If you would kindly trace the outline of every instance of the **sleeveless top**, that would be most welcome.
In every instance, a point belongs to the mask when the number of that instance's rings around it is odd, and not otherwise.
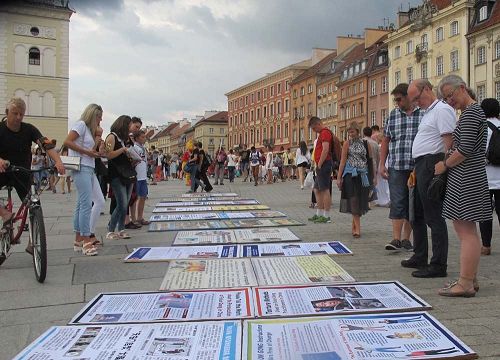
[[[364,144],[363,140],[358,138],[359,139],[353,139],[349,140],[349,146],[347,158],[347,162],[352,166],[356,168],[362,169],[367,167],[367,157],[366,148]]]
[[[130,166],[132,168],[131,162],[126,154],[122,153],[117,157],[113,159],[108,160],[108,175],[110,180],[115,178],[119,178],[119,172],[118,167]],[[115,143],[113,151],[115,151],[123,147],[122,141],[113,133],[111,133],[107,136],[114,136],[115,139]]]

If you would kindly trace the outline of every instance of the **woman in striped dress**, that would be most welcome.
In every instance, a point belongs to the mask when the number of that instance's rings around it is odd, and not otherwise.
[[[439,295],[451,297],[474,297],[478,288],[476,277],[478,270],[481,248],[481,241],[477,231],[476,222],[491,220],[492,216],[489,199],[489,192],[485,164],[485,153],[487,134],[487,127],[484,113],[480,106],[469,95],[466,84],[459,76],[449,75],[440,80],[439,89],[445,102],[461,112],[453,137],[454,142],[452,151],[447,159],[435,165],[435,174],[440,174],[448,171],[448,179],[443,208],[443,217],[453,220],[454,228],[461,243],[460,250],[460,278],[439,290]]]

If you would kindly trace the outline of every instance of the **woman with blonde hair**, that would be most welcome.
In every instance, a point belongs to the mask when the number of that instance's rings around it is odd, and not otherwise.
[[[68,149],[68,156],[80,157],[80,169],[72,172],[73,180],[78,192],[78,198],[75,208],[73,225],[76,236],[74,244],[75,251],[82,251],[85,256],[94,256],[98,254],[96,247],[97,243],[91,236],[95,227],[98,218],[105,202],[99,183],[95,174],[95,159],[101,156],[98,150],[102,140],[100,136],[96,136],[97,129],[102,119],[103,112],[101,107],[95,104],[91,104],[86,107],[83,113],[80,120],[75,123],[71,129],[64,143]]]

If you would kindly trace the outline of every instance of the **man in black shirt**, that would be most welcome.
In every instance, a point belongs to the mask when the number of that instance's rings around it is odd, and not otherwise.
[[[243,183],[244,182],[246,182],[248,178],[249,174],[249,160],[250,150],[247,149],[247,145],[245,144],[240,152],[240,166],[241,176],[244,177]]]

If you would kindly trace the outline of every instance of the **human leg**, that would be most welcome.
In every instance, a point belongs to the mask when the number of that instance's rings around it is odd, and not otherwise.
[[[259,173],[260,167],[257,165],[251,167],[252,171],[252,174],[254,181],[255,186],[259,185],[258,184],[259,177]]]
[[[267,182],[268,184],[272,184],[273,182],[273,176],[272,169],[268,168],[270,169],[267,169]]]
[[[90,238],[91,232],[92,195],[93,196],[92,184],[93,168],[85,166],[81,166],[80,171],[73,171],[74,181],[78,191],[78,197],[75,209],[73,225],[76,236],[74,246],[75,250],[82,250],[85,255],[92,256],[97,255],[97,251]]]
[[[124,229],[124,221],[127,209],[128,204],[128,200],[129,195],[126,186],[121,183],[120,179],[115,178],[111,180],[111,185],[116,202],[116,206],[113,211],[108,225],[108,232],[113,232],[116,230],[120,231]]]
[[[390,243],[386,244],[385,249],[388,250],[401,250],[401,241],[409,239],[405,236],[409,233],[404,231],[405,225],[409,216],[409,196],[407,184],[407,181],[411,171],[407,170],[397,170],[393,168],[389,168],[389,178],[388,182],[391,200],[390,207],[389,217],[392,221],[392,239]]]
[[[304,167],[301,166],[297,168],[298,170],[298,171],[299,180],[300,184],[302,190],[304,186]]]
[[[90,219],[90,232],[95,235],[95,230],[98,219],[103,209],[105,204],[105,200],[101,190],[100,185],[97,178],[93,172],[91,180],[92,186],[92,202],[93,202]]]

